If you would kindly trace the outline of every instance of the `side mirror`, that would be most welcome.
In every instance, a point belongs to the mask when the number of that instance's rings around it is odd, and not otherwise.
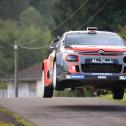
[[[60,39],[59,35],[58,37],[53,40],[50,45],[50,50],[52,50],[56,49],[56,45],[57,43]]]
[[[50,46],[50,48],[49,53],[54,52],[52,51],[57,50],[57,48],[53,46]]]
[[[60,40],[60,36],[57,36],[52,42],[54,43],[59,41]]]
[[[57,47],[51,46],[50,47],[51,51],[52,50],[56,48]]]

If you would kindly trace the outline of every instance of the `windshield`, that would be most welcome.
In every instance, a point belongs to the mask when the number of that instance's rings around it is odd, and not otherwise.
[[[104,34],[98,33],[94,34],[80,33],[71,33],[66,35],[66,39],[65,44],[68,45],[98,45],[113,46],[125,46],[123,39],[119,36],[117,35]]]

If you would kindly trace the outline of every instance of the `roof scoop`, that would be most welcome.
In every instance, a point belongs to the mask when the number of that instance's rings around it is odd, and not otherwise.
[[[99,29],[96,27],[87,27],[88,34],[96,34],[96,31]]]
[[[87,27],[87,31],[98,31],[98,28],[96,27]]]

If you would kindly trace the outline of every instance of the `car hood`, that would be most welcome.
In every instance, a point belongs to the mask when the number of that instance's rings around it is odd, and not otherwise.
[[[69,50],[78,51],[91,52],[95,52],[101,50],[105,51],[106,52],[126,52],[126,47],[122,46],[102,46],[88,45],[71,45],[71,48],[68,48]]]

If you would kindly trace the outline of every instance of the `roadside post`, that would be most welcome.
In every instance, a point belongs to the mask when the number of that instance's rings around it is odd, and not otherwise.
[[[15,40],[14,49],[14,62],[15,66],[14,64],[15,77],[15,97],[18,97],[18,46]]]

